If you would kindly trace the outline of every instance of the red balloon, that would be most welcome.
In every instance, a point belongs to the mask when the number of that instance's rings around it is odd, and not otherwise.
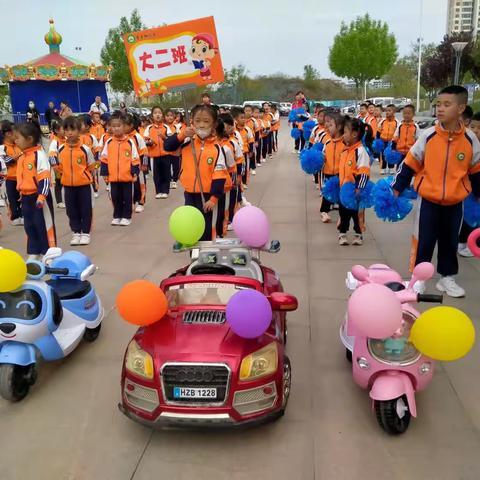
[[[116,300],[116,305],[119,313],[123,319],[129,323],[139,326],[145,326],[150,325],[160,320],[168,312],[168,301],[163,291],[155,284],[146,280],[135,280],[125,285],[118,294]]]

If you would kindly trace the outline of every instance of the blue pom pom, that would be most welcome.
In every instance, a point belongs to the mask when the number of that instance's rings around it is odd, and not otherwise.
[[[322,194],[326,199],[332,203],[339,203],[340,194],[339,177],[337,176],[333,176],[327,180],[324,184],[322,188]]]
[[[396,150],[393,149],[391,144],[390,142],[384,151],[385,159],[389,165],[397,165],[401,163],[403,158],[402,154]]]
[[[306,149],[301,152],[300,157],[301,166],[305,173],[310,174],[314,174],[319,172],[323,168],[324,160],[324,156],[323,152],[316,149],[310,148],[312,149]]]
[[[376,184],[373,190],[374,204],[374,209],[377,216],[384,221],[397,222],[404,219],[409,214],[413,207],[413,205],[409,198],[402,195],[398,197],[394,195],[393,190],[389,182],[385,179],[381,179]]]
[[[412,186],[405,188],[405,190],[399,195],[402,197],[406,198],[410,200],[415,200],[419,197],[417,193]],[[392,185],[395,179],[396,178],[392,176],[388,176],[383,179],[390,185]]]
[[[297,128],[293,128],[291,131],[291,137],[296,140],[300,138],[302,134],[301,130]]]
[[[306,140],[310,138],[312,132],[314,127],[317,125],[315,121],[313,120],[307,120],[303,125],[303,133],[304,137]]]
[[[320,151],[318,152],[323,152],[324,148],[324,144],[320,142],[314,144],[313,145],[311,148],[313,150]]]
[[[378,154],[377,155],[381,154],[385,150],[386,146],[385,142],[381,139],[378,138],[373,141],[372,147],[374,154]]]
[[[304,108],[297,108],[299,109],[294,109],[290,111],[289,117],[288,119],[290,123],[293,123],[299,121],[299,117],[302,116],[306,115],[306,112]]]
[[[346,208],[354,210],[371,208],[374,203],[373,191],[375,184],[369,180],[366,185],[358,194],[355,192],[356,188],[355,184],[352,182],[347,182],[341,187],[340,192],[340,201]]]
[[[467,224],[473,228],[480,227],[480,200],[479,202],[472,192],[464,201],[464,220]]]

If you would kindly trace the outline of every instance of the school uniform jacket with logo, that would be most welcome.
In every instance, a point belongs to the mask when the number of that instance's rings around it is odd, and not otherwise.
[[[346,147],[343,141],[343,137],[336,139],[329,139],[325,144],[324,151],[324,156],[325,160],[322,172],[326,175],[338,175],[339,173],[341,155]]]
[[[211,193],[213,201],[218,201],[218,197],[224,194],[224,189],[228,174],[226,164],[225,154],[222,149],[221,145],[213,135],[203,140],[196,135],[191,139],[185,139],[183,134],[176,134],[167,138],[164,145],[167,152],[174,151],[181,147],[182,162],[180,176],[180,181],[186,192],[191,193]],[[192,141],[195,152],[195,156],[192,147]]]
[[[473,189],[476,196],[480,197],[480,143],[475,134],[461,125],[457,131],[451,132],[445,131],[441,125],[437,124],[423,132],[421,136],[407,155],[394,182],[393,188],[400,192],[410,185],[411,179],[415,176],[414,188],[421,197],[429,201],[443,205],[453,205],[463,201]]]
[[[398,127],[398,122],[396,118],[391,119],[385,118],[379,123],[378,132],[382,140],[389,143],[393,139]]]
[[[393,141],[395,145],[396,150],[405,155],[406,155],[413,146],[418,139],[419,135],[419,129],[418,125],[414,122],[406,123],[402,121],[398,127],[394,135]]]
[[[100,174],[108,177],[108,182],[132,182],[134,176],[138,175],[140,161],[137,149],[134,141],[126,136],[120,139],[113,137],[109,138],[106,142],[101,155],[101,170]]]
[[[144,138],[147,144],[147,145],[152,142],[148,147],[148,153],[151,158],[156,157],[163,156],[171,153],[164,150],[164,141],[161,136],[162,135],[166,136],[166,129],[164,124],[152,124],[147,126],[144,132]]]
[[[91,150],[94,155],[98,153],[99,149],[99,147],[97,139],[95,135],[91,132],[81,135],[80,139],[83,144],[87,146]]]
[[[58,154],[58,161],[60,166],[60,170],[62,174],[61,180],[62,186],[75,187],[89,185],[93,182],[92,171],[95,167],[95,159],[92,150],[80,141],[73,145],[66,143],[60,147]]]
[[[370,158],[362,143],[358,142],[351,146],[346,146],[340,156],[339,175],[339,182],[341,187],[347,182],[355,183],[358,188],[360,189],[364,188],[368,180],[370,173]]]
[[[90,133],[91,133],[96,137],[97,141],[98,143],[105,132],[105,130],[102,124],[100,123],[93,123],[90,129]]]
[[[32,195],[37,194],[39,199],[43,200],[50,194],[50,181],[51,175],[49,159],[41,146],[34,146],[23,151],[23,155],[20,156],[17,162],[17,190],[23,195]]]
[[[17,160],[22,155],[22,151],[14,144],[6,142],[0,146],[0,158],[3,162],[5,166],[6,170],[6,179],[14,181],[16,180]]]

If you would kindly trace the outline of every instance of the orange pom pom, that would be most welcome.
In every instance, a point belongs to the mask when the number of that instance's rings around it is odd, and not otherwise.
[[[150,325],[160,320],[166,313],[168,309],[168,301],[163,291],[155,284],[146,280],[135,280],[125,285],[118,294],[116,300],[117,309],[122,318],[129,323],[140,326],[145,326]]]

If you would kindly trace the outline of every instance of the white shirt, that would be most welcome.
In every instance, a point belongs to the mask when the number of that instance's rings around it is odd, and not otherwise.
[[[95,102],[93,102],[90,108],[90,112],[104,114],[102,113],[106,113],[108,110],[105,104],[102,101],[98,106]]]

